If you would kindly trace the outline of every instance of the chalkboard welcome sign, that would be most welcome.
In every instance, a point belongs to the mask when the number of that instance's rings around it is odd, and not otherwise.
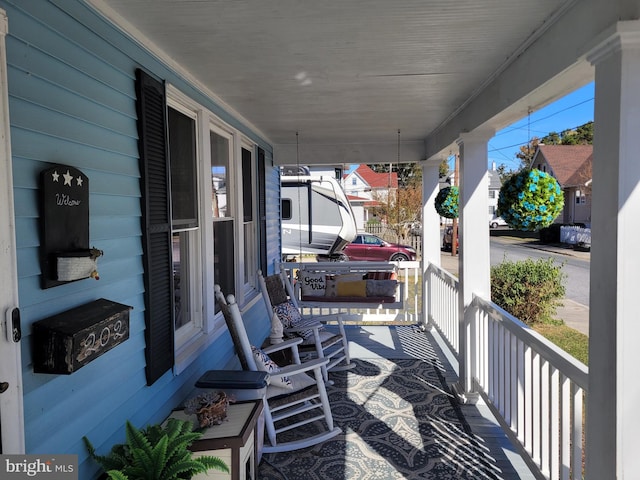
[[[41,253],[42,287],[48,288],[71,281],[89,277],[92,271],[87,262],[91,254],[89,247],[89,178],[77,169],[67,165],[56,165],[41,172]],[[69,258],[77,258],[77,266],[83,268],[75,269],[71,274]],[[58,268],[59,258],[64,260],[64,273],[59,276]]]

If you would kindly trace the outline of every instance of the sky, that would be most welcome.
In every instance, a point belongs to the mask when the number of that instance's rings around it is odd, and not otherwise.
[[[535,136],[540,138],[552,132],[559,132],[579,126],[594,119],[594,83],[592,82],[542,109],[535,112],[498,132],[488,143],[488,165],[490,169],[494,161],[497,166],[504,164],[508,170],[517,169],[520,165],[520,160],[515,156],[519,151],[519,147],[528,143],[529,139]]]
[[[508,170],[518,170],[521,161],[515,156],[519,151],[519,147],[528,143],[529,139],[535,136],[540,138],[552,132],[560,132],[580,126],[594,119],[594,83],[592,82],[540,110],[533,112],[528,116],[501,130],[488,142],[488,167],[491,168],[493,163],[497,166],[504,164]],[[347,174],[359,166],[351,165]],[[450,162],[450,170],[453,170],[453,158]]]

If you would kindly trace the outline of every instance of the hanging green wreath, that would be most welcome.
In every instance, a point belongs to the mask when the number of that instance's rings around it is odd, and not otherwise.
[[[514,229],[525,231],[536,231],[550,225],[562,211],[564,204],[564,195],[556,179],[547,173],[536,169],[524,170],[510,177],[502,186],[499,193],[497,213]]]
[[[458,217],[459,191],[458,187],[454,186],[446,187],[440,190],[437,195],[435,201],[435,208],[439,215],[443,217],[452,219]]]

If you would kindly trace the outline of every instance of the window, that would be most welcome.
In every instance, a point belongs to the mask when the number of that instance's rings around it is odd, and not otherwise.
[[[281,201],[281,212],[282,220],[291,220],[292,218],[292,203],[291,199],[287,199],[283,198]]]
[[[202,270],[201,231],[199,225],[198,155],[197,133],[198,114],[194,106],[187,106],[169,95],[167,100],[168,108],[167,136],[169,144],[170,192],[172,211],[171,227],[172,237],[174,318],[175,351],[179,352],[202,332],[203,322],[202,301],[201,297],[203,284]]]
[[[144,283],[145,287],[145,352],[147,384],[151,385],[173,367],[177,373],[186,368],[215,337],[213,333],[223,324],[221,316],[216,315],[213,299],[213,282],[220,284],[225,294],[234,293],[241,305],[246,302],[248,289],[253,289],[259,256],[258,248],[266,249],[266,245],[258,244],[258,231],[263,221],[258,210],[263,203],[258,194],[259,182],[255,156],[256,146],[234,129],[223,124],[211,113],[176,89],[153,78],[141,70],[136,70],[136,87],[141,170]]]
[[[495,215],[495,213],[496,207],[491,205],[488,208],[489,211],[487,212],[491,215]]]
[[[586,204],[586,194],[580,190],[576,190],[575,195],[575,203],[578,204]]]
[[[489,191],[489,198],[492,199],[496,198],[496,191],[492,189],[490,190]]]
[[[213,229],[213,271],[214,282],[218,284],[226,295],[234,294],[238,303],[243,306],[251,291],[255,290],[258,252],[257,191],[255,155],[252,145],[245,141],[239,141],[240,158],[234,162],[236,147],[236,136],[232,131],[213,123],[210,127],[211,173]],[[217,304],[214,311],[219,312]]]
[[[352,185],[355,186],[357,185],[357,178],[354,176],[353,175],[351,182],[352,180]]]
[[[243,144],[241,148],[242,201],[243,219],[243,231],[244,249],[240,256],[243,265],[244,279],[243,277],[244,290],[247,292],[254,288],[257,268],[257,226],[255,209],[256,187],[254,170],[255,166],[253,151],[249,145]]]
[[[213,230],[214,274],[214,282],[219,284],[224,294],[235,294],[235,260],[234,223],[232,197],[226,193],[233,190],[230,168],[232,157],[232,137],[231,133],[218,128],[210,130],[211,168],[212,198]],[[220,310],[216,304],[216,312]]]

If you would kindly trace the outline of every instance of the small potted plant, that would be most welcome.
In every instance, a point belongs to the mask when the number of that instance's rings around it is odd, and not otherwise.
[[[126,443],[114,445],[108,455],[104,456],[97,455],[93,446],[87,438],[82,437],[91,457],[99,463],[105,471],[108,478],[114,480],[170,480],[191,479],[194,475],[214,469],[229,473],[227,465],[219,458],[211,456],[192,457],[192,452],[187,448],[203,434],[194,431],[192,422],[171,418],[163,425],[152,425],[146,428],[139,430],[128,421],[126,423]]]
[[[501,187],[498,200],[498,213],[513,229],[525,231],[537,231],[550,225],[562,211],[564,204],[564,195],[556,179],[547,173],[536,169],[520,171],[510,177]]]
[[[453,219],[458,217],[459,207],[458,209],[459,199],[459,189],[455,186],[449,186],[451,187],[446,187],[440,190],[437,195],[435,201],[435,208],[439,215],[443,217]]]

